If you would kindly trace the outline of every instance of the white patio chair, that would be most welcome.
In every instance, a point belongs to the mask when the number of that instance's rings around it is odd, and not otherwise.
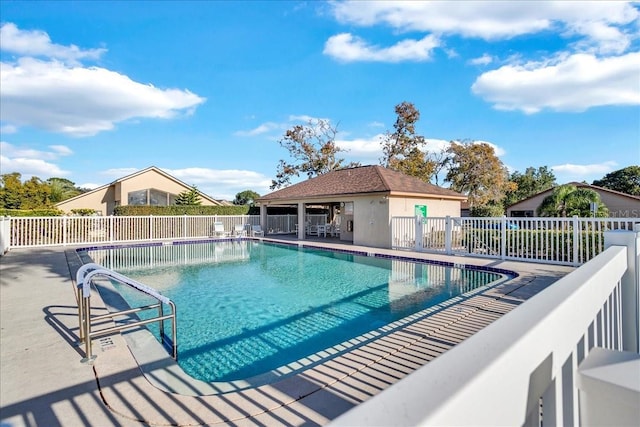
[[[264,236],[264,232],[261,227],[260,225],[252,225],[251,232],[253,237],[260,236]]]
[[[237,238],[238,237],[246,236],[247,234],[245,227],[243,224],[236,224],[234,227],[234,234]]]
[[[226,231],[223,223],[221,222],[215,222],[214,225],[214,236],[217,237],[226,237],[230,235],[230,232]]]

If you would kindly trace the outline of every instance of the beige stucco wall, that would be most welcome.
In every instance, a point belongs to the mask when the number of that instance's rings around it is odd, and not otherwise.
[[[371,196],[359,197],[354,199],[354,215],[353,244],[373,247],[390,248],[390,239],[389,201],[381,196]]]
[[[391,218],[395,216],[415,216],[415,205],[427,205],[427,215],[431,217],[460,216],[460,200],[446,200],[426,198],[398,197],[392,196],[386,200],[381,195],[366,197],[354,198],[354,229],[353,242],[357,245],[385,248],[391,248]]]
[[[447,216],[460,217],[461,208],[461,202],[458,200],[453,200],[424,198],[392,197],[390,204],[390,217],[397,216],[415,216],[415,205],[427,205],[427,217],[445,217]]]
[[[610,217],[636,218],[640,218],[640,200],[636,200],[631,198],[609,193],[600,192],[601,200],[608,208]]]
[[[74,209],[93,209],[102,215],[106,215],[111,212],[108,208],[109,203],[113,201],[114,190],[112,185],[97,190],[62,202],[56,205],[58,208],[66,213],[70,213]]]

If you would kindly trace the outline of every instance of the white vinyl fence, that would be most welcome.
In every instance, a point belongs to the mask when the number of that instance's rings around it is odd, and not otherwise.
[[[604,232],[611,230],[634,230],[634,223],[640,223],[640,218],[518,218],[496,217],[487,218],[457,217],[436,217],[432,218],[410,217],[394,217],[391,222],[392,248],[456,255],[469,255],[492,258],[571,265],[581,265],[598,255],[604,248]]]
[[[233,234],[236,225],[242,225],[248,231],[252,225],[260,225],[260,215],[238,215],[184,216],[141,216],[33,217],[2,217],[0,224],[0,242],[5,253],[9,248],[115,243],[215,237],[219,235],[215,230],[214,224],[222,223],[226,233]],[[290,234],[297,232],[297,215],[270,215],[267,219],[266,234]],[[304,219],[311,224],[326,224],[327,215],[308,214]]]
[[[214,227],[214,223],[222,223],[226,232],[232,233],[236,225],[250,226],[260,224],[260,217],[256,215],[227,216],[216,215],[212,216],[119,216],[97,217],[16,217],[10,218],[10,228],[8,232],[8,240],[10,248],[46,246],[57,246],[98,243],[112,243],[212,237],[216,235]]]

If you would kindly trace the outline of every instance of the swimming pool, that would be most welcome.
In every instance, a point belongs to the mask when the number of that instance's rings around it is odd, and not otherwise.
[[[506,276],[497,272],[451,266],[395,257],[384,257],[348,252],[340,252],[261,242],[244,239],[231,239],[223,241],[100,249],[87,252],[94,261],[150,286],[172,299],[178,308],[178,361],[183,370],[194,378],[209,382],[232,381],[247,379],[292,365],[304,358],[339,346],[352,338],[383,329],[387,325],[460,295],[505,280]],[[133,290],[115,285],[131,307],[150,303]]]

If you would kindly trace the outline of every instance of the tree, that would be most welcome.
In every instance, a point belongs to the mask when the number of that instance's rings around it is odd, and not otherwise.
[[[640,166],[630,166],[610,173],[606,175],[600,180],[594,180],[593,185],[636,196],[640,196]]]
[[[485,143],[465,142],[452,142],[448,150],[451,155],[450,167],[445,180],[451,183],[451,189],[467,195],[470,208],[480,211],[479,207],[485,207],[489,213],[496,214],[496,209],[492,206],[500,206],[506,192],[513,190],[514,184],[509,181],[509,175],[507,169],[495,154],[493,147]],[[503,212],[501,206],[499,212]]]
[[[246,190],[236,194],[235,198],[233,202],[234,205],[246,205],[253,206],[256,199],[260,197],[260,195],[254,191],[250,190]]]
[[[51,192],[50,186],[43,182],[40,178],[34,176],[23,183],[23,199],[21,203],[21,209],[35,209],[49,207],[52,205],[50,198]]]
[[[176,198],[175,205],[183,205],[194,206],[201,205],[200,194],[196,187],[197,186],[192,186],[190,190],[181,192]]]
[[[317,120],[310,120],[306,126],[297,125],[287,131],[279,142],[281,146],[287,149],[294,162],[290,163],[284,160],[280,160],[276,177],[272,182],[271,189],[281,188],[290,184],[291,177],[305,174],[309,178],[346,167],[359,166],[358,162],[343,166],[344,160],[336,157],[338,153],[346,150],[341,149],[336,145],[335,140],[338,131],[336,126],[332,126],[328,120],[319,119]]]
[[[510,177],[510,181],[517,187],[507,192],[504,201],[504,206],[506,207],[541,192],[556,186],[555,174],[546,166],[536,168],[528,167],[523,174],[517,171],[513,172]]]
[[[382,165],[396,171],[401,172],[407,175],[416,177],[428,183],[436,171],[436,165],[434,161],[428,158],[426,151],[426,142],[424,137],[416,134],[415,125],[420,117],[420,113],[413,104],[405,101],[395,106],[395,111],[397,115],[393,133],[387,132],[382,142],[383,157],[379,160]]]
[[[44,181],[50,188],[50,199],[53,204],[57,203],[68,199],[76,196],[84,192],[84,191],[75,186],[75,183],[65,178],[60,178],[54,177]]]
[[[591,203],[596,203],[596,209],[595,216],[600,217],[604,217],[608,215],[608,210],[602,202],[598,193],[592,189],[584,188],[579,188],[574,185],[568,184],[555,187],[551,194],[544,198],[537,211],[537,216],[554,217],[569,217],[573,216],[586,217],[592,216]]]
[[[20,209],[21,207],[23,196],[23,191],[20,173],[16,172],[2,175],[0,181],[0,208],[11,209]]]
[[[2,175],[0,182],[0,207],[8,209],[33,209],[50,207],[52,204],[50,197],[51,191],[49,185],[43,182],[37,177],[33,176],[28,181],[22,182],[20,173],[15,172],[8,174]]]
[[[451,161],[451,155],[448,150],[449,149],[444,147],[440,150],[431,152],[428,155],[432,161],[434,166],[433,175],[434,180],[435,178],[435,185],[439,186],[439,179],[440,173],[444,171],[450,165]]]

